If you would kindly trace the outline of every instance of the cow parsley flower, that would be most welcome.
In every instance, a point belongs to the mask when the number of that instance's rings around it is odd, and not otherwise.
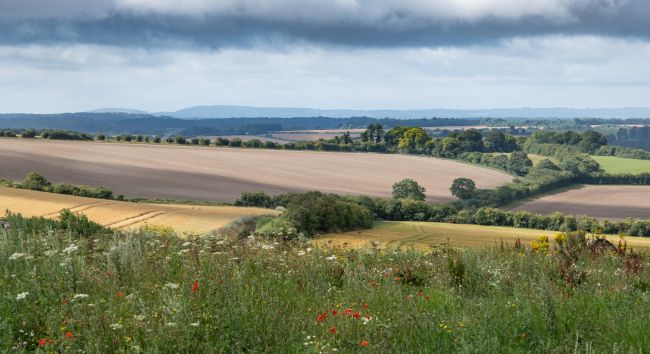
[[[75,300],[81,300],[89,297],[89,295],[87,294],[76,294],[73,298],[72,300],[74,301]]]
[[[9,260],[14,261],[20,258],[25,256],[25,254],[23,253],[12,253],[14,254],[10,255]]]
[[[118,323],[114,323],[110,325],[110,328],[114,330],[118,330],[123,328],[122,324]]]
[[[79,247],[76,245],[72,244],[63,250],[62,252],[65,253],[69,254],[74,252],[78,250]]]
[[[171,290],[176,290],[180,288],[181,287],[177,284],[173,283],[168,283],[164,285],[164,289]]]
[[[23,292],[18,294],[17,295],[16,300],[19,301],[24,300],[29,294],[29,292]]]
[[[324,258],[327,260],[333,261],[337,259],[338,258],[334,255],[331,255],[331,256]]]

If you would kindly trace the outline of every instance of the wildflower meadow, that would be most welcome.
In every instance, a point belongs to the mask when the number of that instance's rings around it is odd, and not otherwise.
[[[3,352],[68,352],[105,353],[170,352],[214,353],[225,352],[316,353],[350,352],[355,353],[453,352],[484,353],[528,352],[552,353],[650,352],[650,276],[647,255],[619,246],[614,250],[599,251],[585,247],[580,235],[556,236],[557,246],[503,245],[470,250],[441,247],[426,251],[384,249],[379,244],[356,250],[252,236],[238,241],[216,234],[185,238],[150,228],[131,233],[118,233],[96,226],[81,217],[69,216],[58,221],[9,215],[6,220],[11,227],[0,232],[0,347]]]

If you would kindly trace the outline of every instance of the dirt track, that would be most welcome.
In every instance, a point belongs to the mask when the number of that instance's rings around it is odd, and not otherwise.
[[[512,210],[524,210],[538,213],[547,214],[557,211],[573,215],[587,215],[599,218],[622,219],[629,217],[650,219],[650,186],[603,186],[589,185],[579,187],[531,201],[516,207]]]
[[[440,159],[400,155],[352,153],[285,151],[156,145],[53,141],[1,138],[0,143],[0,178],[20,179],[30,171],[38,171],[53,182],[81,184],[110,187],[115,193],[133,197],[164,198],[203,200],[232,201],[243,191],[263,191],[274,194],[292,191],[316,190],[345,194],[365,194],[375,196],[389,196],[394,182],[404,178],[413,178],[426,187],[428,200],[445,201],[452,198],[448,189],[453,179],[463,177],[474,179],[479,188],[492,188],[512,180],[512,176],[492,170]]]

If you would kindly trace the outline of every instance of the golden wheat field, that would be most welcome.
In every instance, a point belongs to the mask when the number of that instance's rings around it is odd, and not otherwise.
[[[202,234],[219,228],[239,217],[249,215],[270,215],[278,213],[272,210],[257,208],[245,208],[226,206],[176,205],[123,202],[117,201],[87,198],[10,188],[0,187],[0,209],[22,214],[26,216],[41,216],[51,218],[57,217],[61,209],[69,209],[74,212],[84,214],[91,220],[106,226],[117,229],[135,229],[146,225],[170,227],[180,234]]]
[[[379,222],[374,229],[324,235],[313,242],[320,244],[331,243],[353,248],[361,247],[377,241],[384,247],[413,248],[423,250],[429,250],[437,245],[447,244],[453,247],[466,247],[473,248],[504,244],[513,245],[518,238],[526,245],[540,236],[545,235],[551,240],[557,232],[538,230],[491,226],[422,222]],[[650,239],[635,237],[627,237],[628,246],[636,248],[650,248]],[[616,244],[620,238],[617,237],[608,237],[609,240]]]
[[[428,200],[439,202],[453,200],[449,188],[455,178],[463,177],[473,179],[479,188],[493,188],[512,180],[512,176],[490,169],[442,159],[394,154],[318,152],[306,151],[281,151],[261,149],[244,149],[145,144],[133,144],[34,140],[22,139],[0,139],[0,177],[20,180],[30,171],[37,171],[53,182],[108,187],[115,193],[135,197],[193,200],[232,201],[245,191],[264,191],[271,194],[277,194],[296,191],[318,191],[342,194],[362,194],[381,197],[390,197],[393,183],[405,178],[413,178],[426,188]]]

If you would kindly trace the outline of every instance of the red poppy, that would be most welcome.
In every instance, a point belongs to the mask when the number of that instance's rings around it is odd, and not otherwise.
[[[353,313],[351,312],[354,311],[350,308],[346,309],[345,308],[344,313],[345,315],[349,315]]]
[[[327,316],[327,312],[325,312],[320,314],[319,314],[317,318],[318,323],[319,322],[322,322],[326,317]]]
[[[358,312],[357,312],[353,314],[353,317],[357,319],[361,318],[361,314]]]
[[[72,339],[73,337],[73,333],[71,331],[67,331],[65,334],[65,338],[68,339]]]
[[[336,310],[332,310],[331,314],[332,312],[332,315],[337,315],[338,313],[338,311]]]
[[[192,293],[196,293],[199,289],[199,282],[197,281],[196,280],[193,284],[192,289]]]
[[[363,309],[367,309],[368,308],[368,304],[363,304],[362,307]]]
[[[124,296],[124,293],[120,291],[118,291],[115,293],[115,297],[119,298]]]
[[[38,340],[38,345],[41,346],[45,346],[47,344],[47,340],[44,338],[42,338]]]
[[[332,334],[336,334],[336,328],[333,326],[332,325],[329,329],[329,332]]]
[[[426,300],[430,300],[430,296],[427,295],[425,298]]]
[[[423,296],[423,292],[418,292],[418,296],[421,297]]]
[[[366,347],[369,343],[368,341],[364,340],[362,340],[360,344],[362,348],[363,347]]]

